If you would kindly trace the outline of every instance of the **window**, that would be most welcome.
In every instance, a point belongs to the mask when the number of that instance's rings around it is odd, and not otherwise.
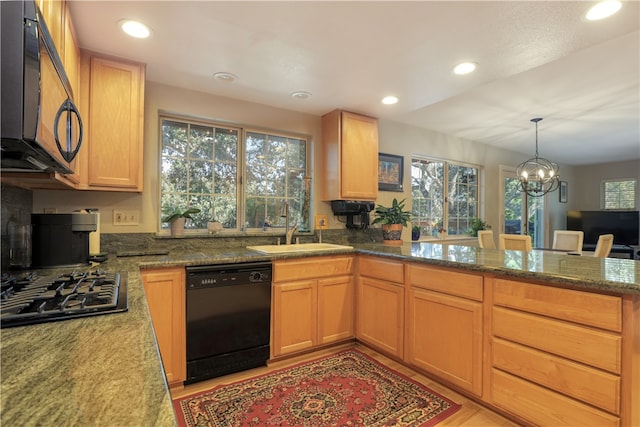
[[[266,227],[284,227],[284,219],[280,215],[280,210],[285,200],[289,205],[290,225],[298,224],[301,230],[308,229],[310,189],[310,178],[306,179],[308,148],[307,140],[283,135],[276,135],[251,131],[240,128],[210,123],[203,123],[161,116],[162,139],[161,158],[160,204],[163,212],[171,207],[196,207],[202,210],[186,223],[186,229],[201,231],[207,230],[207,222],[213,220],[221,222],[225,230],[252,229],[262,229]],[[161,224],[164,229],[168,228],[168,224]]]
[[[414,158],[411,167],[412,191],[412,213],[414,223],[418,223],[422,231],[432,235],[439,228],[447,229],[449,235],[467,234],[472,219],[478,216],[479,168],[444,161]]]
[[[601,203],[603,209],[636,209],[636,179],[620,179],[618,180],[607,180],[603,181],[601,195],[602,198]]]

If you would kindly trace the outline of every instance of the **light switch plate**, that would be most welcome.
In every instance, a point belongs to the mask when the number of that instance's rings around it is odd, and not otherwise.
[[[324,229],[328,229],[328,220],[326,215],[321,215],[319,214],[314,216],[315,229],[320,229],[320,230]]]
[[[139,218],[140,214],[139,210],[127,210],[113,209],[113,226],[124,226],[139,225]]]

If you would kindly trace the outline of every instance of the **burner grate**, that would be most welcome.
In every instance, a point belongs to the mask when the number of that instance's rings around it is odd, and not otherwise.
[[[5,327],[36,323],[124,311],[128,309],[126,291],[126,274],[106,272],[101,270],[86,272],[75,271],[54,277],[44,277],[32,276],[19,279],[4,275],[2,277],[2,294],[0,300],[0,326]]]

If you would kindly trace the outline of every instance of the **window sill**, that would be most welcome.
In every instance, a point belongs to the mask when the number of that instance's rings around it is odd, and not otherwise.
[[[449,236],[442,238],[431,236],[422,237],[417,241],[411,241],[417,243],[430,243],[451,242],[468,240],[471,241],[477,241],[478,238],[467,235],[452,235],[454,236],[449,235]]]
[[[185,234],[181,236],[172,236],[168,230],[157,232],[154,238],[161,239],[177,239],[200,238],[218,238],[251,237],[281,237],[285,235],[284,229],[280,229],[271,231],[273,230],[264,231],[260,230],[250,231],[224,231],[215,233],[211,233],[204,231],[185,231]],[[293,236],[314,236],[314,231],[296,231]]]

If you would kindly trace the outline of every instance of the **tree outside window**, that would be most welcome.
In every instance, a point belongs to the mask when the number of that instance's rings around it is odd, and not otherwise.
[[[439,230],[446,229],[449,235],[456,235],[467,234],[473,218],[478,217],[479,170],[476,168],[444,161],[414,158],[412,162],[411,172],[412,186],[412,205],[413,223],[419,225],[423,233],[434,234]]]
[[[208,221],[215,220],[222,223],[225,230],[233,230],[249,228],[280,227],[285,223],[278,213],[282,203],[286,200],[290,206],[291,224],[298,223],[302,230],[308,225],[310,186],[305,184],[307,161],[307,143],[304,139],[246,131],[240,128],[161,117],[162,136],[160,193],[161,211],[171,207],[196,207],[202,210],[186,223],[186,229],[206,231]],[[168,224],[162,224],[163,229],[168,228]]]
[[[605,180],[602,184],[602,209],[636,209],[636,185],[637,183],[635,179],[622,179],[620,180]]]

